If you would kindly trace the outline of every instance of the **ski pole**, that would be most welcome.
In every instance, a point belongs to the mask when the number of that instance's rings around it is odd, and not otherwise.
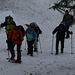
[[[73,47],[72,38],[72,34],[71,36],[71,54],[73,54]]]
[[[39,37],[39,43],[41,52],[42,54],[41,42],[40,43],[40,39]]]
[[[54,38],[54,34],[52,37],[52,45],[51,54],[53,54],[53,48]]]

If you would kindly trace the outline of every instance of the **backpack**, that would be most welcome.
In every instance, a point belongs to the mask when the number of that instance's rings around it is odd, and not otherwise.
[[[30,27],[28,27],[27,30],[26,34],[28,42],[29,41],[34,40],[34,29]]]
[[[38,33],[37,32],[39,31],[39,34],[42,34],[42,32],[40,28],[39,28],[35,22],[30,23],[30,26],[29,27],[33,28],[35,31],[37,35]]]
[[[23,35],[24,38],[24,27],[22,25],[18,25],[20,26],[17,26],[20,31],[21,29],[21,31]]]
[[[73,23],[74,19],[74,17],[71,13],[70,15],[71,19],[71,23]]]
[[[34,30],[33,28],[29,27],[27,29],[27,33],[32,34]]]

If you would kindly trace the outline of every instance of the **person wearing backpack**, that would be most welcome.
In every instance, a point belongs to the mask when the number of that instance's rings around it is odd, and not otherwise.
[[[62,22],[60,23],[63,23],[65,25],[66,29],[70,29],[68,28],[70,27],[72,22],[71,17],[68,10],[66,10],[64,15],[63,18]],[[67,33],[66,37],[68,40],[69,36],[69,33],[67,31],[66,35]]]
[[[35,22],[34,22],[30,23],[30,25],[26,24],[24,24],[28,27],[33,27],[33,28],[35,31],[37,35],[37,41],[36,39],[34,42],[34,51],[37,52],[38,48],[38,43],[39,39],[38,38],[39,38],[39,34],[42,34],[42,31],[39,27]]]
[[[8,41],[8,36],[10,32],[13,28],[15,25],[16,27],[16,23],[12,20],[14,19],[9,15],[10,16],[5,17],[5,22],[3,23],[1,23],[1,28],[5,27],[7,38]],[[7,48],[8,46],[7,50],[11,49],[9,48],[9,44],[7,44]]]
[[[35,40],[37,40],[37,36],[35,30],[34,31],[33,27],[28,27],[25,31],[24,37],[26,35],[27,42],[28,46],[28,50],[27,55],[31,54],[29,55],[32,56],[33,56],[33,45]]]
[[[18,27],[19,26],[15,26],[10,32],[8,36],[8,41],[7,42],[11,41],[10,42],[10,48],[11,58],[9,60],[14,62],[15,63],[21,63],[22,62],[21,59],[21,49],[22,41],[24,40],[23,35],[21,31]],[[15,58],[15,54],[14,49],[15,45],[17,45],[17,60],[13,59]]]
[[[64,15],[63,18],[62,22],[64,23],[67,29],[69,29],[69,28],[71,24],[71,17],[68,10],[66,10]]]
[[[58,26],[53,30],[52,34],[54,35],[56,32],[56,55],[58,55],[59,51],[59,41],[61,41],[61,53],[63,53],[64,46],[65,34],[66,36],[65,32],[68,32],[69,34],[73,34],[73,32],[71,32],[65,28],[67,27],[64,26],[64,24],[59,24],[59,26]]]

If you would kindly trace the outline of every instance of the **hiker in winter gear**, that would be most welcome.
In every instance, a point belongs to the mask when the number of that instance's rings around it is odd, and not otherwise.
[[[65,32],[69,31],[67,32],[70,34],[71,34],[73,33],[66,29],[66,27],[62,24],[61,24],[55,28],[52,33],[54,35],[57,31],[56,38],[56,56],[59,52],[59,48],[58,50],[59,46],[58,48],[59,44],[59,41],[61,41],[61,53],[63,53],[64,45],[65,36]]]
[[[62,22],[65,23],[65,24],[68,30],[71,24],[71,17],[67,9],[65,12],[65,14],[63,18]]]
[[[65,26],[68,30],[71,25],[71,17],[68,10],[67,11],[66,9],[65,14],[63,17],[62,24],[63,22]],[[66,37],[68,40],[69,36],[69,33],[67,31],[66,35],[67,33]]]
[[[10,32],[13,28],[15,26],[16,26],[15,22],[14,22],[12,17],[10,15],[5,18],[5,22],[1,24],[1,27],[5,27],[7,38],[8,41],[8,36]],[[8,48],[9,50],[9,44],[7,44]]]
[[[15,26],[10,32],[8,38],[8,40],[12,40],[10,42],[10,49],[11,55],[11,59],[14,59],[15,55],[14,50],[15,45],[17,45],[17,61],[16,59],[15,63],[21,63],[21,52],[20,48],[21,50],[22,41],[24,40],[23,35],[21,31],[18,27],[19,26]]]
[[[40,28],[38,27],[40,26],[36,26],[38,25],[34,22],[30,23],[30,25],[26,24],[24,24],[28,27],[32,27],[35,31],[37,35],[37,40],[34,41],[34,51],[37,52],[38,46],[37,48],[37,44],[39,40],[38,41],[39,34],[43,33],[42,32]]]
[[[31,54],[29,55],[33,56],[33,45],[35,40],[37,40],[37,36],[35,31],[32,27],[28,27],[27,30],[26,30],[24,35],[26,35],[28,47],[28,53],[26,54]]]
[[[35,31],[37,35],[37,42],[35,39],[34,46],[34,51],[37,52],[38,46],[37,48],[38,44],[37,46],[39,40],[38,37],[39,39],[39,34],[42,34],[42,32],[40,28],[38,27],[40,26],[36,26],[35,29]]]

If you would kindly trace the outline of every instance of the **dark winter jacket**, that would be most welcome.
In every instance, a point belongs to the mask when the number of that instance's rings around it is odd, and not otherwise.
[[[55,34],[57,31],[56,38],[60,40],[65,38],[65,32],[67,31],[64,25],[60,24],[60,25],[56,27],[52,33],[53,34]]]
[[[68,29],[71,24],[71,17],[68,13],[66,16],[65,14],[62,21],[62,23],[63,21]]]
[[[68,34],[73,34],[73,32],[71,32],[67,29],[66,28],[63,24],[60,24],[60,25],[56,27],[52,33],[53,34],[55,34],[57,31],[56,38],[59,40],[61,40],[65,38],[65,34],[67,37],[67,34],[70,35]],[[67,33],[66,35],[65,32],[67,32]]]

